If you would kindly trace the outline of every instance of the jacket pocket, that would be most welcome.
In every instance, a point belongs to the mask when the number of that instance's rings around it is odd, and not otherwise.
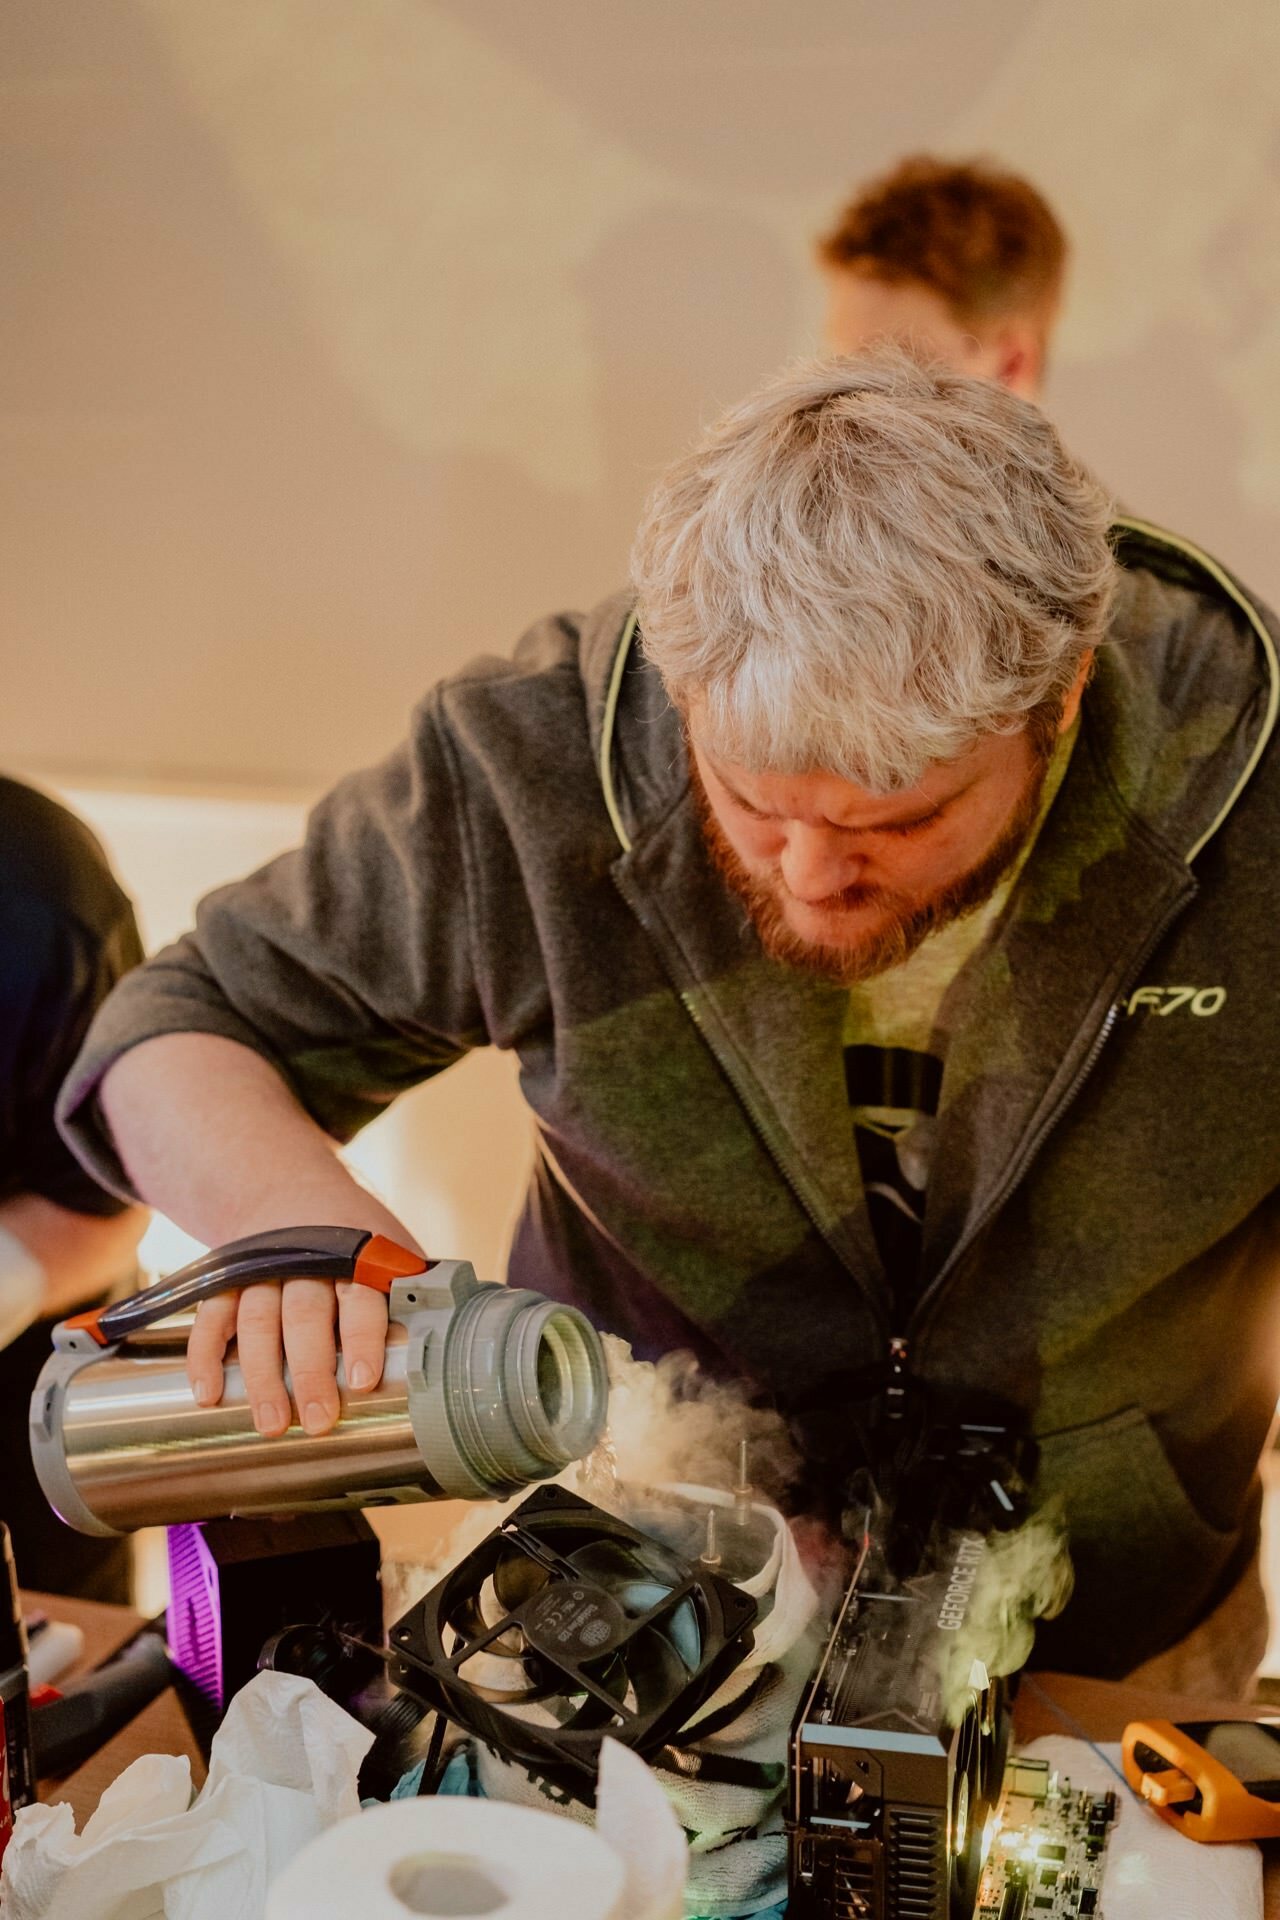
[[[1037,1636],[1036,1663],[1117,1678],[1182,1637],[1209,1609],[1242,1542],[1242,1532],[1212,1527],[1192,1504],[1144,1411],[1133,1405],[1092,1423],[1038,1436],[1040,1451],[1037,1491],[1043,1497],[1059,1497],[1066,1514],[1076,1583],[1072,1598],[1060,1621],[1046,1624]]]

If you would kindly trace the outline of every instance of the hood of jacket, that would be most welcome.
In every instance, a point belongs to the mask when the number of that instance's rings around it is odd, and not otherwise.
[[[1141,520],[1119,519],[1112,530],[1120,577],[1107,644],[1101,649],[1084,699],[1099,766],[1122,808],[1189,867],[1214,837],[1249,784],[1280,716],[1280,621],[1215,559],[1193,542]],[[677,799],[689,776],[681,724],[644,653],[633,596],[624,591],[603,602],[582,623],[581,658],[592,749],[621,852],[626,852]]]

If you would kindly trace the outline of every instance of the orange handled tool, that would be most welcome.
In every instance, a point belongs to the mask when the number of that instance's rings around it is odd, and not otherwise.
[[[1168,1823],[1198,1842],[1220,1843],[1280,1836],[1280,1719],[1174,1723],[1159,1719],[1131,1722],[1124,1731],[1121,1756],[1128,1784]]]

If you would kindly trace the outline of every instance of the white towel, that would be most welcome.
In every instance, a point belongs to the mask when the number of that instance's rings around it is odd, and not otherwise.
[[[774,1529],[774,1549],[759,1574],[740,1583],[762,1606],[751,1653],[695,1716],[695,1724],[741,1696],[746,1704],[724,1730],[693,1746],[692,1751],[761,1762],[781,1772],[775,1785],[739,1786],[683,1777],[662,1767],[656,1771],[690,1843],[685,1912],[712,1920],[726,1920],[768,1907],[786,1895],[786,1842],[782,1817],[788,1729],[816,1659],[818,1600],[785,1519],[772,1507],[757,1505],[754,1511]],[[481,1746],[475,1764],[480,1785],[486,1796],[529,1806],[546,1805],[548,1789]],[[733,1507],[733,1497],[719,1489],[680,1485],[660,1490],[702,1506]],[[576,1802],[562,1807],[571,1816],[589,1822],[592,1814]]]

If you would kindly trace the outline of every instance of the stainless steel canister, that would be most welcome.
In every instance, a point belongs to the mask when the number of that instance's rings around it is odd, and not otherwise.
[[[446,1498],[498,1499],[550,1477],[591,1450],[602,1431],[608,1402],[605,1360],[598,1334],[581,1314],[530,1291],[480,1283],[467,1263],[443,1261],[391,1285],[389,1341],[382,1381],[372,1392],[349,1393],[339,1366],[340,1419],[330,1433],[312,1438],[295,1425],[276,1438],[256,1434],[240,1371],[231,1356],[219,1405],[197,1406],[185,1375],[185,1344],[190,1316],[141,1327],[105,1351],[77,1333],[67,1335],[45,1365],[32,1398],[30,1428],[34,1462],[46,1495],[64,1521],[82,1531],[102,1535],[185,1521]]]

